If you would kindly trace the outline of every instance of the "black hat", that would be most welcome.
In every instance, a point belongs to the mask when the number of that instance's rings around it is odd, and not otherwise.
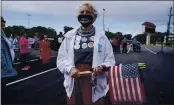
[[[6,23],[6,22],[2,16],[1,17],[1,21],[2,23]]]

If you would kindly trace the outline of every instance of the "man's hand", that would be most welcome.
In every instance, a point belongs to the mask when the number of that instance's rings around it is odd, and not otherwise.
[[[79,73],[80,71],[76,68],[72,68],[70,72],[70,76],[74,78],[79,78],[80,77]]]

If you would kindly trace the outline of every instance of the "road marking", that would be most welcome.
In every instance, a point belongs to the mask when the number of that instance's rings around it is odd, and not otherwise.
[[[30,60],[30,62],[36,61],[40,59],[32,59],[34,60]],[[15,64],[20,64],[22,62],[15,62],[17,63],[12,63]]]
[[[25,78],[17,80],[13,82],[7,83],[6,86],[8,86],[22,81],[32,78],[45,73],[52,71],[57,69],[58,68],[54,68],[47,70],[43,72],[35,74],[31,76],[29,76]]]
[[[145,47],[145,49],[146,49],[154,54],[158,54],[153,51]]]
[[[132,47],[130,47],[127,52],[128,54],[130,52],[131,48]]]

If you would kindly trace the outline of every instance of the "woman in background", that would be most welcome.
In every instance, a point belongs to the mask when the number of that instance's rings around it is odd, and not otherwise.
[[[30,68],[30,66],[28,66],[29,61],[27,64],[28,59],[28,55],[29,53],[28,48],[29,42],[27,38],[26,39],[26,35],[25,31],[21,31],[20,33],[21,39],[20,37],[19,45],[21,57],[21,60],[22,64],[21,62],[22,66],[22,70],[29,70]]]
[[[50,43],[46,38],[46,36],[44,39],[44,36],[42,36],[39,43],[40,53],[40,59],[41,59],[43,64],[48,63],[50,59],[50,52],[51,54],[50,49]]]

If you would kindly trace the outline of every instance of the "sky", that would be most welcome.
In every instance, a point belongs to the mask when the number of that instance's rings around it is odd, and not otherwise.
[[[99,15],[97,19],[94,24],[94,26],[99,27],[97,28],[103,29],[103,8],[105,9],[104,16],[105,30],[108,30],[115,33],[116,32],[121,32],[124,34],[132,34],[133,36],[137,34],[141,34],[142,32],[142,23],[146,22],[151,22],[155,24],[156,26],[156,31],[165,32],[167,29],[168,16],[170,7],[174,5],[172,1],[91,1],[91,2],[94,6],[98,12]],[[77,12],[79,8],[80,5],[84,3],[84,1],[2,1],[2,15],[6,21],[6,26],[21,25],[25,26],[27,29],[28,25],[28,21],[29,19],[29,27],[39,26],[50,27],[54,29],[58,32],[63,31],[63,27],[66,26],[74,27],[78,27],[80,24],[77,19]],[[31,15],[28,19],[27,13]]]

